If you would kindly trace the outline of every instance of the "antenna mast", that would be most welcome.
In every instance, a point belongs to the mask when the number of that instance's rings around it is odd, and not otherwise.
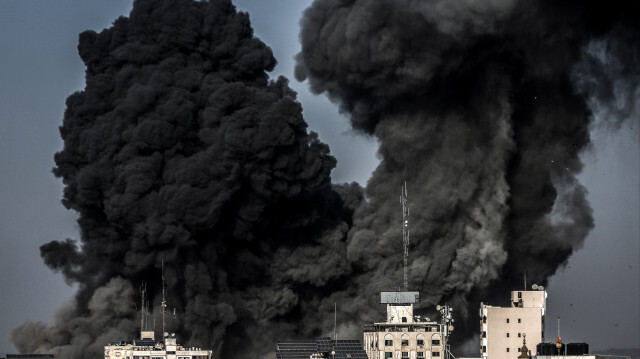
[[[162,312],[163,322],[162,324],[163,328],[162,330],[164,338],[166,331],[166,305],[167,307],[166,300],[166,291],[164,274],[164,270],[163,259],[162,262],[162,292],[163,296],[161,305],[162,309]]]
[[[403,217],[403,228],[402,232],[403,238],[403,280],[404,290],[408,292],[408,257],[409,235],[408,220],[409,214],[408,199],[407,186],[405,181],[401,190],[400,201],[402,205]]]
[[[140,329],[141,331],[145,331],[145,318],[146,292],[146,283],[143,283],[141,287],[141,324]]]

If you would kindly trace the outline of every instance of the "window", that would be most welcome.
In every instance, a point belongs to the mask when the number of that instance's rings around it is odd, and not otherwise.
[[[432,346],[439,346],[440,344],[440,340],[432,340]]]
[[[407,339],[402,339],[401,344],[403,346],[408,346],[409,344],[409,340]]]
[[[518,298],[521,299],[522,297],[522,292],[518,292]]]
[[[509,352],[511,350],[508,348],[506,348],[506,352]]]
[[[507,318],[506,321],[506,323],[509,323],[509,318]]]
[[[385,342],[385,346],[393,346],[393,340],[389,340],[385,339],[384,344]]]
[[[417,345],[424,345],[424,340],[422,339],[417,339]]]
[[[385,358],[392,358],[392,352],[385,352]]]
[[[417,354],[417,358],[424,358],[424,352],[420,351],[418,351]]]
[[[521,319],[519,317],[518,319],[518,323],[521,323]]]
[[[434,351],[432,354],[433,357],[440,357],[440,352],[438,351]]]
[[[407,322],[407,318],[406,317],[402,317],[402,322],[405,323]]]
[[[506,337],[510,337],[510,334],[508,333],[506,333]]]
[[[409,358],[409,352],[402,352],[402,353],[401,357],[404,358]]]
[[[486,324],[487,322],[487,317],[485,316],[482,317],[482,322]]]
[[[521,333],[518,333],[518,337],[520,338],[521,337]]]

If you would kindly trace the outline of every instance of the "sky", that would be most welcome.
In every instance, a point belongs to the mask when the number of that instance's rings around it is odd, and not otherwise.
[[[75,215],[61,205],[63,183],[52,175],[53,154],[63,147],[58,130],[62,120],[66,97],[84,86],[84,67],[77,53],[78,33],[88,29],[100,31],[121,15],[127,15],[133,2],[124,0],[90,1],[3,0],[0,6],[0,167],[0,287],[0,354],[16,351],[8,339],[10,330],[26,320],[49,321],[58,307],[73,296],[75,288],[66,284],[61,274],[52,273],[39,257],[39,246],[54,240],[78,237]],[[596,226],[588,236],[582,249],[574,253],[565,267],[552,277],[548,286],[546,336],[549,341],[555,336],[559,316],[562,336],[567,342],[587,342],[594,349],[639,347],[640,333],[640,140],[638,127],[626,122],[619,130],[592,128],[592,146],[583,155],[585,167],[579,179],[588,190]],[[311,1],[289,0],[259,1],[242,0],[233,2],[241,9],[249,13],[256,35],[272,48],[278,63],[272,77],[282,75],[290,79],[290,86],[296,90],[311,130],[318,132],[321,140],[329,145],[339,164],[331,175],[334,183],[357,181],[364,186],[377,163],[375,139],[352,133],[346,119],[324,95],[316,96],[308,91],[307,84],[296,81],[293,76],[294,56],[300,49],[298,38],[300,16]]]

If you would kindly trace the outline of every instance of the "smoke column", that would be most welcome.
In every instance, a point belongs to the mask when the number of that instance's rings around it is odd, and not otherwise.
[[[12,331],[12,341],[21,352],[55,352],[59,358],[99,358],[107,342],[139,337],[139,287],[146,283],[154,316],[156,339],[160,339],[161,264],[163,260],[170,314],[167,326],[186,347],[214,348],[215,357],[236,358],[263,357],[273,352],[276,338],[320,335],[320,328],[329,329],[332,319],[321,314],[335,301],[333,291],[322,291],[317,288],[346,287],[344,278],[351,270],[346,257],[346,240],[353,212],[363,196],[359,185],[332,186],[329,175],[336,162],[314,132],[309,132],[294,92],[288,87],[286,78],[270,81],[267,74],[276,64],[270,48],[254,37],[247,14],[237,12],[229,0],[198,2],[187,0],[137,0],[129,17],[121,17],[99,34],[89,30],[80,35],[78,50],[86,66],[86,88],[68,97],[61,133],[65,146],[55,157],[54,174],[65,182],[63,205],[79,213],[80,240],[53,241],[40,248],[45,263],[80,288],[74,301],[58,311],[52,325],[28,322]]]
[[[608,3],[605,9],[558,1],[316,1],[303,17],[297,78],[308,80],[313,91],[326,94],[350,115],[354,129],[379,138],[381,162],[366,187],[331,184],[330,175],[336,161],[303,120],[300,106],[284,78],[270,80],[267,74],[276,64],[269,48],[253,36],[247,14],[237,13],[230,1],[137,0],[129,17],[118,18],[108,30],[80,34],[79,52],[86,66],[86,89],[69,97],[61,131],[65,146],[55,157],[55,173],[65,184],[63,205],[79,213],[80,240],[53,241],[40,248],[45,263],[80,288],[74,300],[59,310],[52,324],[27,322],[12,331],[12,341],[21,352],[53,352],[64,358],[99,357],[107,341],[136,338],[139,328],[138,288],[146,282],[156,324],[159,329],[160,267],[164,260],[169,308],[176,307],[177,317],[169,316],[168,327],[184,345],[215,349],[216,358],[272,357],[276,339],[308,338],[333,332],[333,302],[338,302],[339,338],[361,338],[361,324],[381,320],[378,291],[399,289],[402,282],[401,205],[397,202],[402,181],[408,181],[411,216],[410,288],[421,291],[423,310],[446,301],[476,324],[473,314],[480,300],[489,301],[520,285],[524,269],[531,283],[543,284],[581,243],[594,223],[584,189],[575,179],[582,166],[578,154],[589,146],[590,105],[611,115],[614,126],[620,126],[623,117],[637,115],[638,9],[626,3]],[[477,328],[473,324],[460,334],[460,325],[453,336],[460,341]]]
[[[583,166],[578,155],[590,145],[589,131],[593,121],[592,110],[603,111],[609,124],[617,126],[626,119],[638,121],[639,4],[631,1],[615,1],[602,5],[588,5],[579,1],[317,0],[303,15],[301,35],[302,50],[297,57],[296,78],[301,81],[307,80],[313,92],[324,93],[349,115],[353,129],[378,138],[381,162],[365,187],[366,203],[355,212],[354,227],[349,233],[348,258],[362,275],[356,278],[361,294],[399,288],[401,276],[399,206],[397,199],[403,179],[408,182],[411,212],[410,287],[421,291],[424,309],[445,301],[457,309],[457,317],[468,321],[454,333],[453,339],[459,343],[477,330],[476,308],[480,300],[500,305],[513,289],[522,288],[524,271],[529,283],[546,284],[548,278],[578,249],[594,224],[585,189],[575,178]]]

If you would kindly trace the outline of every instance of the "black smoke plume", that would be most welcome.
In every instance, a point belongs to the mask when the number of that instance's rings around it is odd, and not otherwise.
[[[314,336],[331,327],[324,312],[333,305],[335,293],[317,288],[349,288],[344,284],[351,269],[346,257],[346,237],[354,210],[363,196],[359,185],[332,186],[329,175],[336,162],[314,132],[309,132],[295,95],[283,77],[272,82],[266,74],[277,64],[269,47],[253,36],[247,13],[238,13],[229,0],[199,2],[188,0],[137,0],[129,17],[121,17],[101,33],[90,31],[80,34],[78,50],[86,66],[86,87],[68,98],[61,132],[65,147],[55,155],[54,174],[65,182],[63,205],[79,213],[80,240],[53,241],[40,248],[45,263],[79,288],[74,301],[60,310],[51,326],[29,322],[13,330],[12,340],[21,352],[55,352],[61,359],[100,357],[106,342],[139,337],[139,287],[146,282],[155,316],[156,338],[160,338],[161,319],[157,311],[161,296],[161,269],[163,261],[170,311],[168,327],[184,345],[214,349],[215,357],[235,358],[262,357],[273,352],[276,337]]]
[[[398,252],[400,234],[398,194],[403,180],[408,182],[411,211],[410,283],[421,292],[425,309],[442,301],[452,304],[467,322],[453,336],[459,343],[477,330],[476,310],[481,300],[502,305],[510,290],[521,288],[525,271],[529,283],[544,284],[583,242],[594,223],[585,188],[575,179],[583,165],[578,155],[589,146],[593,107],[605,108],[603,117],[611,124],[638,118],[638,97],[640,4],[633,1],[614,1],[607,4],[571,1],[327,0],[317,0],[303,15],[301,35],[302,50],[297,57],[296,78],[307,81],[314,93],[324,93],[349,115],[353,129],[378,138],[381,162],[366,185],[366,203],[356,211],[347,249],[349,260],[364,274],[356,280],[360,292],[367,293],[398,288],[401,261],[388,258]]]
[[[594,223],[584,189],[575,179],[582,166],[578,154],[589,146],[590,104],[622,115],[637,113],[637,96],[629,95],[612,107],[624,84],[637,94],[637,82],[620,80],[637,74],[637,8],[630,2],[608,2],[604,8],[563,1],[505,1],[319,0],[304,14],[297,78],[308,79],[313,91],[326,93],[350,115],[355,129],[379,138],[381,162],[364,191],[357,184],[336,186],[329,179],[335,160],[302,119],[300,106],[285,79],[270,80],[267,74],[276,64],[269,48],[253,36],[247,14],[237,13],[230,1],[137,0],[129,17],[117,19],[109,30],[81,33],[79,51],[87,67],[85,89],[69,97],[61,131],[65,148],[56,155],[54,173],[65,182],[64,206],[79,213],[80,241],[55,241],[41,247],[44,262],[80,288],[73,302],[60,309],[52,325],[28,322],[13,331],[13,340],[20,351],[53,352],[64,358],[98,357],[107,341],[136,338],[140,323],[137,288],[146,281],[159,328],[160,270],[163,260],[170,307],[176,307],[177,318],[170,316],[169,327],[184,345],[215,348],[217,358],[272,357],[276,338],[311,337],[332,332],[334,302],[338,302],[340,338],[361,338],[361,324],[381,320],[378,290],[396,290],[401,282],[401,237],[399,191],[402,181],[408,181],[411,211],[410,287],[421,292],[425,311],[438,302],[447,302],[471,319],[480,300],[491,302],[519,284],[525,269],[530,282],[544,283],[581,243]]]

